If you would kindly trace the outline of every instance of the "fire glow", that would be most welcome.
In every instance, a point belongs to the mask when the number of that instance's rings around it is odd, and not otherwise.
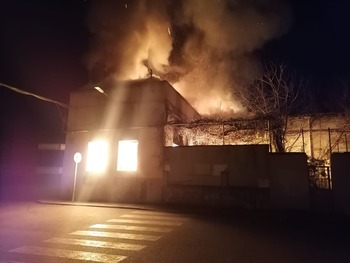
[[[117,171],[125,171],[129,172],[136,171],[137,169],[138,146],[138,141],[136,140],[123,140],[118,142],[118,154]]]
[[[97,141],[92,141],[88,143],[87,160],[86,172],[99,173],[97,174],[102,173],[106,170],[107,166],[108,154],[108,145],[106,141],[100,140],[95,140]]]
[[[290,23],[290,11],[284,0],[249,1],[223,0],[200,1],[196,0],[177,1],[169,0],[137,0],[135,1],[96,1],[91,7],[92,12],[89,18],[90,29],[94,36],[95,48],[91,51],[88,61],[90,71],[99,71],[103,68],[105,77],[112,74],[118,79],[124,80],[158,76],[166,80],[202,114],[214,114],[227,112],[238,113],[244,110],[239,101],[234,95],[234,90],[238,85],[243,86],[248,84],[252,81],[259,71],[253,56],[254,51],[258,50],[268,41],[283,34],[288,30]]]

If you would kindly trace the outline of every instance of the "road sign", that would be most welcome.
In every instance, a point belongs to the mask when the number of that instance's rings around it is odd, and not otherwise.
[[[80,152],[77,152],[75,153],[73,159],[74,157],[74,162],[77,164],[81,162],[82,158],[82,156]]]

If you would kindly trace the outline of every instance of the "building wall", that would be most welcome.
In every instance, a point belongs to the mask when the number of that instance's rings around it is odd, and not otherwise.
[[[178,121],[187,121],[200,118],[200,116],[181,95],[177,92],[165,81],[161,81],[153,79],[149,80],[115,83],[115,87],[106,89],[107,97],[93,89],[75,92],[71,94],[69,115],[67,127],[68,131],[74,131],[104,129],[112,129],[124,127],[138,127],[161,126],[165,125],[169,120],[174,119]]]
[[[176,183],[187,185],[220,185],[240,187],[258,187],[264,184],[268,177],[267,171],[268,145],[250,145],[248,146],[203,146],[181,147],[169,147],[165,148],[165,164],[168,175],[167,182]]]
[[[349,189],[350,183],[350,168],[349,170],[350,162],[350,153],[334,153],[331,160],[332,164],[332,168],[331,172],[332,176],[333,191],[334,197],[334,207],[336,212],[350,214],[350,193]]]
[[[51,144],[43,143],[38,145],[38,160],[36,168],[36,175],[40,181],[37,184],[37,192],[41,193],[40,198],[43,199],[55,199],[59,198],[60,194],[60,190],[57,186],[60,184],[62,173],[63,157],[65,146],[64,144]]]
[[[141,202],[161,202],[161,195],[164,157],[163,150],[166,141],[164,127],[170,115],[178,114],[177,119],[187,120],[199,115],[179,94],[171,90],[173,88],[168,83],[151,78],[146,80],[123,82],[114,82],[102,87],[108,97],[92,89],[76,92],[71,94],[63,172],[61,186],[63,199],[68,199],[72,196],[74,181],[75,164],[73,158],[75,152],[82,152],[83,160],[78,166],[76,189],[76,199],[83,201],[108,201]],[[107,140],[110,148],[109,156],[109,163],[107,171],[99,176],[86,172],[86,160],[88,143],[97,139]],[[125,139],[138,140],[138,167],[137,172],[120,172],[116,170],[117,164],[117,145],[119,140]],[[173,109],[168,109],[169,101],[173,102]]]
[[[309,210],[309,186],[306,153],[269,154],[267,145],[242,145],[230,146],[224,146],[201,146],[165,148],[165,162],[166,186],[164,190],[164,201],[171,203],[206,204],[224,206],[232,206],[248,208],[268,208]]]
[[[161,180],[163,173],[163,144],[162,129],[155,127],[146,127],[137,129],[120,129],[109,131],[67,133],[66,146],[62,179],[61,183],[62,195],[63,199],[70,199],[72,195],[75,168],[75,164],[73,159],[74,153],[79,152],[83,155],[82,162],[78,164],[76,184],[76,199],[82,201],[103,201],[130,201],[159,202],[161,197]],[[104,139],[108,140],[109,150],[108,169],[102,174],[94,174],[86,171],[86,160],[88,143],[95,139]],[[123,172],[117,171],[117,150],[118,140],[133,139],[138,140],[139,144],[138,159],[138,168],[137,172]]]
[[[268,177],[268,145],[228,146],[213,146],[165,147],[165,178],[163,194],[163,202],[168,203],[206,206],[223,207],[262,208],[268,207],[269,200]]]
[[[305,153],[295,153],[279,154],[275,153],[269,155],[269,170],[270,200],[272,208],[283,209],[296,209],[305,210],[309,209],[309,185],[308,181],[307,158]]]
[[[118,104],[112,100],[102,97],[104,104],[97,103],[94,105],[84,105],[80,103],[78,105],[72,104],[69,114],[68,123],[68,131],[84,131],[103,129],[114,129],[122,127],[136,127],[159,126],[164,124],[166,120],[166,110],[164,101],[152,102],[146,103],[132,102],[122,103]],[[73,96],[79,96],[79,94],[75,94]],[[91,94],[93,97],[97,94]],[[101,93],[97,95],[101,97]]]

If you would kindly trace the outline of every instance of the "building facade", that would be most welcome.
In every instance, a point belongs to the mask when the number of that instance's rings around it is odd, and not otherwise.
[[[61,198],[68,199],[74,194],[74,199],[81,201],[135,202],[156,203],[161,201],[164,160],[164,145],[173,143],[171,136],[165,136],[172,130],[166,124],[173,121],[189,122],[201,117],[187,101],[166,82],[153,78],[133,81],[119,82],[111,79],[101,84],[102,94],[92,88],[71,93],[66,140],[66,146],[63,163],[63,171],[61,183]],[[81,163],[76,164],[72,158],[77,151],[82,155]]]
[[[288,153],[275,153],[271,141],[268,121],[256,119],[217,120],[209,122],[201,117],[196,111],[168,82],[153,78],[122,82],[109,79],[102,83],[98,89],[91,88],[71,93],[63,167],[60,189],[62,199],[78,201],[95,202],[164,203],[246,207],[251,208],[271,208],[308,209],[310,204],[309,179],[307,160],[314,158],[329,162],[331,154],[336,151],[348,151],[348,124],[346,116],[302,116],[289,118],[285,131],[285,146]],[[75,163],[73,156],[79,152],[82,156],[81,163]]]

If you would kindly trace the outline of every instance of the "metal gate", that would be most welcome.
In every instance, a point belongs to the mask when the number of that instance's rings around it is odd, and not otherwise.
[[[331,179],[330,172],[330,167],[325,165],[310,165],[309,168],[309,180],[310,186],[311,188],[322,189],[332,189]]]

